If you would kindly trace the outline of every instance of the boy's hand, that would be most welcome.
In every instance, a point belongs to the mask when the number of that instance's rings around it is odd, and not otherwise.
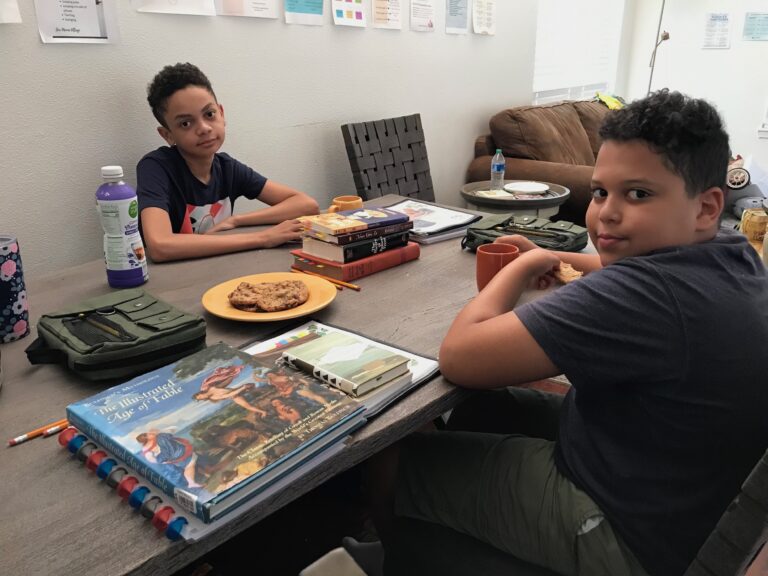
[[[293,241],[300,241],[305,226],[298,220],[292,219],[285,221],[259,233],[262,237],[264,241],[262,247],[267,248],[271,248]]]
[[[522,254],[523,253],[538,248],[536,244],[524,236],[520,235],[501,236],[495,240],[494,243],[502,243],[511,244],[517,246]]]
[[[515,260],[514,264],[525,268],[530,280],[531,287],[539,289],[545,289],[555,284],[555,279],[551,272],[559,266],[561,261],[556,255],[549,251],[537,247],[523,253]]]

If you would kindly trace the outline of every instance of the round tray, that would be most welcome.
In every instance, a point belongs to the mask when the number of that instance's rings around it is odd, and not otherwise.
[[[505,197],[493,197],[477,196],[476,191],[489,190],[490,180],[469,183],[463,186],[460,191],[463,198],[472,204],[479,206],[505,207],[511,209],[538,209],[557,206],[565,202],[570,195],[570,190],[562,185],[546,182],[541,182],[549,186],[549,192],[526,195],[522,198],[517,195]],[[524,180],[504,180],[505,184],[516,182],[520,182]]]

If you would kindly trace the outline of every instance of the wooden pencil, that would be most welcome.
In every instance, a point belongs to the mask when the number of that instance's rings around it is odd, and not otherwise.
[[[357,285],[332,278],[315,272],[300,269],[295,267],[291,267],[291,270],[297,273],[302,273],[322,278],[340,287],[344,287],[349,288],[356,291],[360,291],[361,287]]]

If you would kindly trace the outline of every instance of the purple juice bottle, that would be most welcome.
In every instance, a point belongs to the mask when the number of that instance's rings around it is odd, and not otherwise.
[[[138,205],[136,191],[123,181],[123,171],[121,166],[103,166],[101,172],[104,182],[98,189],[96,193],[97,208],[104,233],[103,244],[107,275],[109,285],[116,288],[127,288],[140,285],[148,281],[148,271],[143,243],[138,230]]]

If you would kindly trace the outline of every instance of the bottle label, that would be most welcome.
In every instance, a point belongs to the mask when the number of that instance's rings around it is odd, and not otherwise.
[[[505,164],[503,163],[493,163],[491,167],[491,171],[493,172],[502,173],[505,171]]]
[[[103,230],[106,235],[119,237],[130,236],[138,234],[138,200],[134,197],[129,199],[119,200],[101,200],[97,201],[97,205]]]
[[[107,269],[114,271],[141,269],[143,277],[147,278],[147,266],[144,247],[141,237],[137,234],[130,236],[114,236],[105,234],[103,242],[104,256]]]

